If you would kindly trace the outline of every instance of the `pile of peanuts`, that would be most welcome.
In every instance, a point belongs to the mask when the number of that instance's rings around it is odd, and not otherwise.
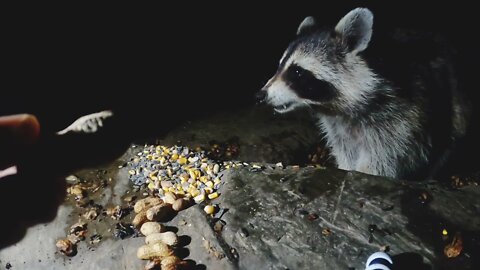
[[[135,227],[140,228],[140,232],[145,236],[145,244],[138,249],[137,254],[138,259],[149,260],[145,267],[146,270],[156,269],[167,270],[176,270],[189,268],[189,262],[181,259],[175,255],[175,249],[180,244],[176,233],[169,231],[165,231],[165,227],[157,222],[165,220],[169,216],[176,213],[173,211],[180,211],[193,204],[188,199],[182,198],[176,199],[172,196],[166,196],[165,201],[157,197],[148,197],[141,200],[137,201],[134,207],[135,216],[132,223]]]

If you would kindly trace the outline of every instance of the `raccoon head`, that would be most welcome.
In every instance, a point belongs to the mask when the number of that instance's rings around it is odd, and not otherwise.
[[[357,108],[367,98],[377,82],[375,74],[371,71],[363,60],[359,53],[366,49],[371,38],[373,21],[373,14],[367,8],[358,8],[351,11],[340,20],[334,29],[326,30],[317,29],[314,18],[310,17],[305,18],[298,28],[296,38],[288,47],[282,57],[276,73],[256,96],[274,107],[276,112],[285,113],[298,107],[307,106],[328,114],[349,113],[349,110]]]

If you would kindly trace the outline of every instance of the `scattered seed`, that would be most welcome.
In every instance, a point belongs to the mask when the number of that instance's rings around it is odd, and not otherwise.
[[[61,253],[67,256],[74,256],[76,253],[76,247],[70,240],[66,239],[61,239],[56,242],[56,246]]]
[[[215,207],[211,205],[208,205],[204,207],[204,211],[208,214],[213,214],[215,211]]]

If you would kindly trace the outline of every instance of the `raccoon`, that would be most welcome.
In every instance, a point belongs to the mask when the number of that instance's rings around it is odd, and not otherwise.
[[[446,151],[456,140],[464,135],[467,127],[468,108],[455,83],[431,83],[420,75],[429,73],[426,77],[433,78],[429,72],[419,72],[412,75],[413,83],[398,83],[382,75],[379,71],[374,69],[366,55],[372,38],[373,28],[373,14],[368,8],[356,8],[344,16],[333,29],[320,29],[313,17],[306,17],[298,28],[296,37],[290,44],[282,56],[276,73],[257,94],[257,98],[260,102],[269,104],[278,113],[282,114],[301,108],[307,108],[318,121],[318,125],[340,169],[357,171],[369,174],[398,178],[433,177],[435,168],[445,159]],[[427,66],[443,70],[449,70],[443,58],[432,58],[427,61]],[[436,99],[428,98],[432,95],[443,96],[447,101],[438,106]],[[442,128],[438,128],[438,117],[442,117]],[[433,136],[435,132],[443,134],[439,139]],[[396,73],[408,72],[415,73],[411,70],[400,70]]]

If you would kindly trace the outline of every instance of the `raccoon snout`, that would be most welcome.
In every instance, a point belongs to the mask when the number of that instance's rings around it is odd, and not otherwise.
[[[262,104],[266,102],[267,92],[267,91],[263,89],[259,91],[255,94],[255,99],[257,104]]]

